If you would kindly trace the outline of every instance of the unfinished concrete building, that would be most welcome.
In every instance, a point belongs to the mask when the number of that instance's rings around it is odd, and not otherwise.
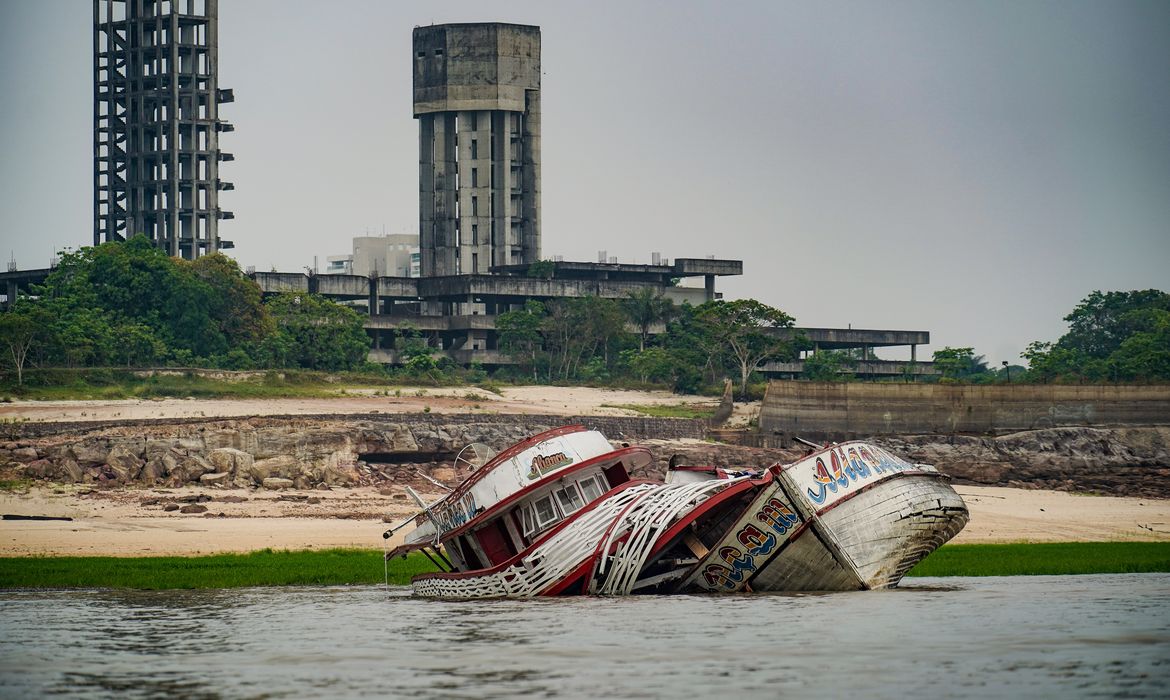
[[[192,259],[233,245],[219,237],[219,221],[234,216],[220,207],[219,192],[233,189],[233,184],[219,180],[219,162],[232,160],[232,154],[220,151],[219,134],[232,130],[232,125],[219,119],[219,105],[233,101],[233,92],[218,87],[218,0],[94,0],[94,244],[123,240],[141,232],[173,256]]]
[[[540,258],[540,29],[534,26],[497,23],[443,24],[413,29],[413,113],[419,124],[421,276],[428,277],[486,273],[494,266],[536,263]]]

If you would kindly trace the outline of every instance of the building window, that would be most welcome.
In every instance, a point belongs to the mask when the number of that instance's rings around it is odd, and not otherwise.
[[[434,55],[437,56],[441,56],[444,54],[444,50],[442,48],[438,48],[434,50]]]
[[[472,253],[472,274],[479,274],[478,261],[478,257],[477,253]]]
[[[478,224],[472,224],[472,245],[479,245],[478,234]]]
[[[478,187],[478,168],[471,168],[471,187]]]
[[[425,51],[418,51],[417,54],[417,58],[424,58],[425,56]]]
[[[474,131],[478,130],[477,121],[478,123],[478,113],[474,111],[470,113],[470,130]]]
[[[472,216],[478,216],[478,196],[471,196],[472,212]]]
[[[478,139],[471,139],[471,159],[478,159]]]

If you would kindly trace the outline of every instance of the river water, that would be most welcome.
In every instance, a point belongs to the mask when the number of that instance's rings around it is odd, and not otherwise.
[[[586,598],[521,601],[445,602],[413,598],[407,588],[353,587],[243,589],[207,591],[0,591],[0,697],[417,697],[759,697],[890,698],[917,697],[1170,697],[1170,574],[1092,576],[914,579],[894,591],[828,594]]]

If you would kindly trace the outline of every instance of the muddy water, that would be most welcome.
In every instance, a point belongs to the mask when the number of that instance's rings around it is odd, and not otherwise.
[[[430,697],[759,697],[1170,697],[1170,575],[1138,575],[940,579],[914,579],[898,590],[866,593],[517,601],[445,602],[414,599],[406,588],[290,588],[184,592],[0,592],[0,696],[5,697]]]

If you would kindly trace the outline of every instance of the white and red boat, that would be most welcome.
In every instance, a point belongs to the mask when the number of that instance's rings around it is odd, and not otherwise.
[[[421,550],[443,571],[416,576],[411,583],[417,595],[454,598],[519,597],[566,595],[761,591],[860,590],[895,586],[907,571],[961,530],[969,518],[965,502],[933,466],[909,463],[870,443],[848,442],[815,449],[794,463],[739,471],[707,467],[671,467],[663,482],[630,477],[654,459],[646,448],[626,446],[615,449],[602,433],[577,425],[554,429],[531,437],[496,455],[479,448],[481,464],[454,490],[393,529],[416,526],[386,558]]]

